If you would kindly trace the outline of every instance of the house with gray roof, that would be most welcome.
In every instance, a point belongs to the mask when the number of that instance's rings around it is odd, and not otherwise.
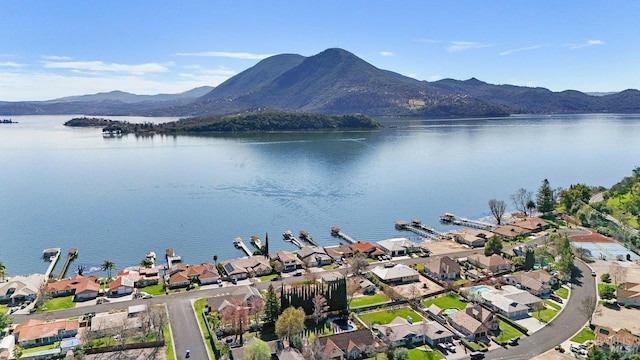
[[[305,264],[309,267],[318,267],[326,265],[331,264],[333,260],[332,257],[327,254],[323,247],[316,246],[303,246],[297,253],[298,258]]]
[[[231,279],[240,280],[255,276],[267,275],[271,273],[273,270],[270,265],[269,260],[263,256],[259,255],[260,256],[252,256],[234,259],[232,260],[221,262],[222,266],[225,271],[228,278]]]
[[[377,242],[377,247],[382,250],[388,255],[393,257],[398,256],[404,256],[419,249],[419,246],[415,243],[406,238],[392,238]]]
[[[448,256],[441,256],[432,258],[426,261],[424,265],[424,271],[429,275],[439,280],[455,280],[460,278],[461,268],[457,261]]]
[[[388,284],[398,284],[414,282],[419,281],[419,273],[415,270],[406,265],[402,264],[397,264],[392,267],[387,267],[377,266],[372,269],[371,272],[384,282]]]
[[[377,342],[370,329],[365,328],[356,330],[329,335],[323,335],[317,336],[313,344],[314,353],[318,354],[322,354],[321,359],[356,359],[362,355],[373,354],[376,350],[377,346]]]
[[[474,340],[487,337],[490,331],[496,331],[499,327],[499,321],[490,310],[486,309],[481,305],[477,304],[473,305],[469,304],[465,309],[449,315],[448,320],[449,324],[459,332],[466,338],[470,340]]]
[[[546,271],[547,270],[539,270],[524,272],[517,274],[504,276],[505,281],[509,284],[528,291],[532,294],[536,296],[546,297],[550,294],[552,286],[557,282],[557,279]]]
[[[542,304],[543,300],[533,295],[525,290],[519,289],[510,285],[506,285],[499,289],[494,289],[489,291],[481,292],[480,294],[491,306],[493,308],[505,316],[513,319],[517,319],[529,316],[528,313],[534,308],[535,304]]]
[[[45,282],[45,277],[41,274],[34,274],[29,276],[16,276],[9,278],[7,282],[0,283],[0,304],[6,304],[10,306],[17,305],[27,301],[34,301],[39,290]]]
[[[429,322],[425,321],[412,322],[400,317],[396,317],[392,322],[386,325],[378,325],[378,336],[392,347],[405,346],[416,344],[428,343],[429,345],[434,346],[442,342],[448,342],[452,341],[454,334],[442,325],[434,321]]]

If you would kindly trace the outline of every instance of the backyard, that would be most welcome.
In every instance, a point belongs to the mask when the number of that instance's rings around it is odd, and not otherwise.
[[[546,307],[540,311],[532,311],[531,314],[532,317],[544,323],[547,323],[557,314],[558,310],[548,307]],[[549,306],[546,303],[545,306]]]
[[[466,308],[467,303],[460,300],[459,296],[455,294],[447,294],[449,295],[441,296],[436,298],[430,299],[423,301],[423,306],[428,307],[433,304],[437,306],[442,309],[446,309],[455,308],[461,310]]]
[[[65,309],[74,308],[75,304],[73,301],[73,295],[68,296],[52,298],[45,302],[45,303],[42,307],[37,310],[41,311],[51,311]]]
[[[513,338],[518,338],[523,335],[519,330],[507,323],[503,321],[499,322],[500,331],[501,331],[499,335],[495,337],[496,342],[503,344]]]
[[[583,328],[581,331],[572,338],[571,337],[571,341],[578,343],[583,343],[589,340],[593,340],[595,337],[594,331],[587,327]]]
[[[354,297],[349,304],[350,307],[353,308],[370,305],[387,302],[390,299],[383,293],[376,293],[378,294]]]
[[[359,314],[358,318],[369,326],[373,324],[382,324],[380,325],[388,324],[392,321],[397,317],[401,317],[405,319],[410,316],[414,322],[421,321],[422,317],[417,313],[413,310],[407,307],[402,307],[402,308],[377,311]]]

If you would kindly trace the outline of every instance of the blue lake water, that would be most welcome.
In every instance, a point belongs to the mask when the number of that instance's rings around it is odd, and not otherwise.
[[[440,121],[413,119],[378,119],[388,127],[376,132],[332,132],[243,134],[206,137],[178,136],[103,138],[100,129],[65,128],[62,124],[73,116],[11,116],[19,124],[0,124],[0,257],[10,274],[44,273],[47,265],[40,260],[44,247],[79,248],[76,265],[97,266],[106,259],[114,260],[118,268],[137,264],[149,250],[161,255],[171,247],[188,263],[210,261],[215,254],[220,259],[242,256],[231,241],[237,235],[248,241],[250,235],[269,236],[270,250],[295,248],[281,239],[283,230],[307,231],[322,245],[336,244],[329,231],[334,224],[356,239],[376,241],[391,237],[414,235],[395,231],[394,221],[416,218],[440,230],[448,229],[438,223],[440,213],[451,212],[474,219],[490,215],[487,203],[490,198],[504,200],[512,207],[508,197],[522,187],[535,193],[545,177],[553,187],[565,187],[576,182],[609,187],[640,165],[640,115],[594,115],[513,116],[508,118]],[[110,117],[134,122],[171,120]]]

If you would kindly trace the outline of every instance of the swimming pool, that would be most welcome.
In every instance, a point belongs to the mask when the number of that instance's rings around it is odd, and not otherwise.
[[[443,312],[447,315],[451,315],[456,313],[460,310],[453,308],[449,308],[451,309],[445,309]]]
[[[479,293],[488,291],[492,290],[492,288],[486,285],[477,285],[479,286],[474,286],[468,289],[472,292],[475,293]]]

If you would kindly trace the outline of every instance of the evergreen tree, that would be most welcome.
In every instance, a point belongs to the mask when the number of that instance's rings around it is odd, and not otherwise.
[[[485,256],[489,256],[493,254],[500,254],[500,251],[501,253],[503,247],[501,239],[497,236],[493,234],[487,241],[485,245],[484,252]]]
[[[544,179],[541,186],[538,191],[537,198],[537,210],[542,213],[546,214],[552,211],[556,208],[557,204],[554,190],[550,187],[548,179]]]
[[[275,323],[277,319],[280,314],[280,302],[273,286],[270,284],[268,288],[266,299],[266,303],[264,308],[265,316],[265,322],[271,324]],[[283,296],[284,299],[284,293]]]
[[[264,253],[263,255],[267,258],[269,258],[269,252],[268,237],[268,233],[265,233],[265,238]]]
[[[523,269],[526,270],[532,270],[535,264],[535,254],[533,250],[529,249],[528,248],[525,254],[525,260],[523,265]]]

